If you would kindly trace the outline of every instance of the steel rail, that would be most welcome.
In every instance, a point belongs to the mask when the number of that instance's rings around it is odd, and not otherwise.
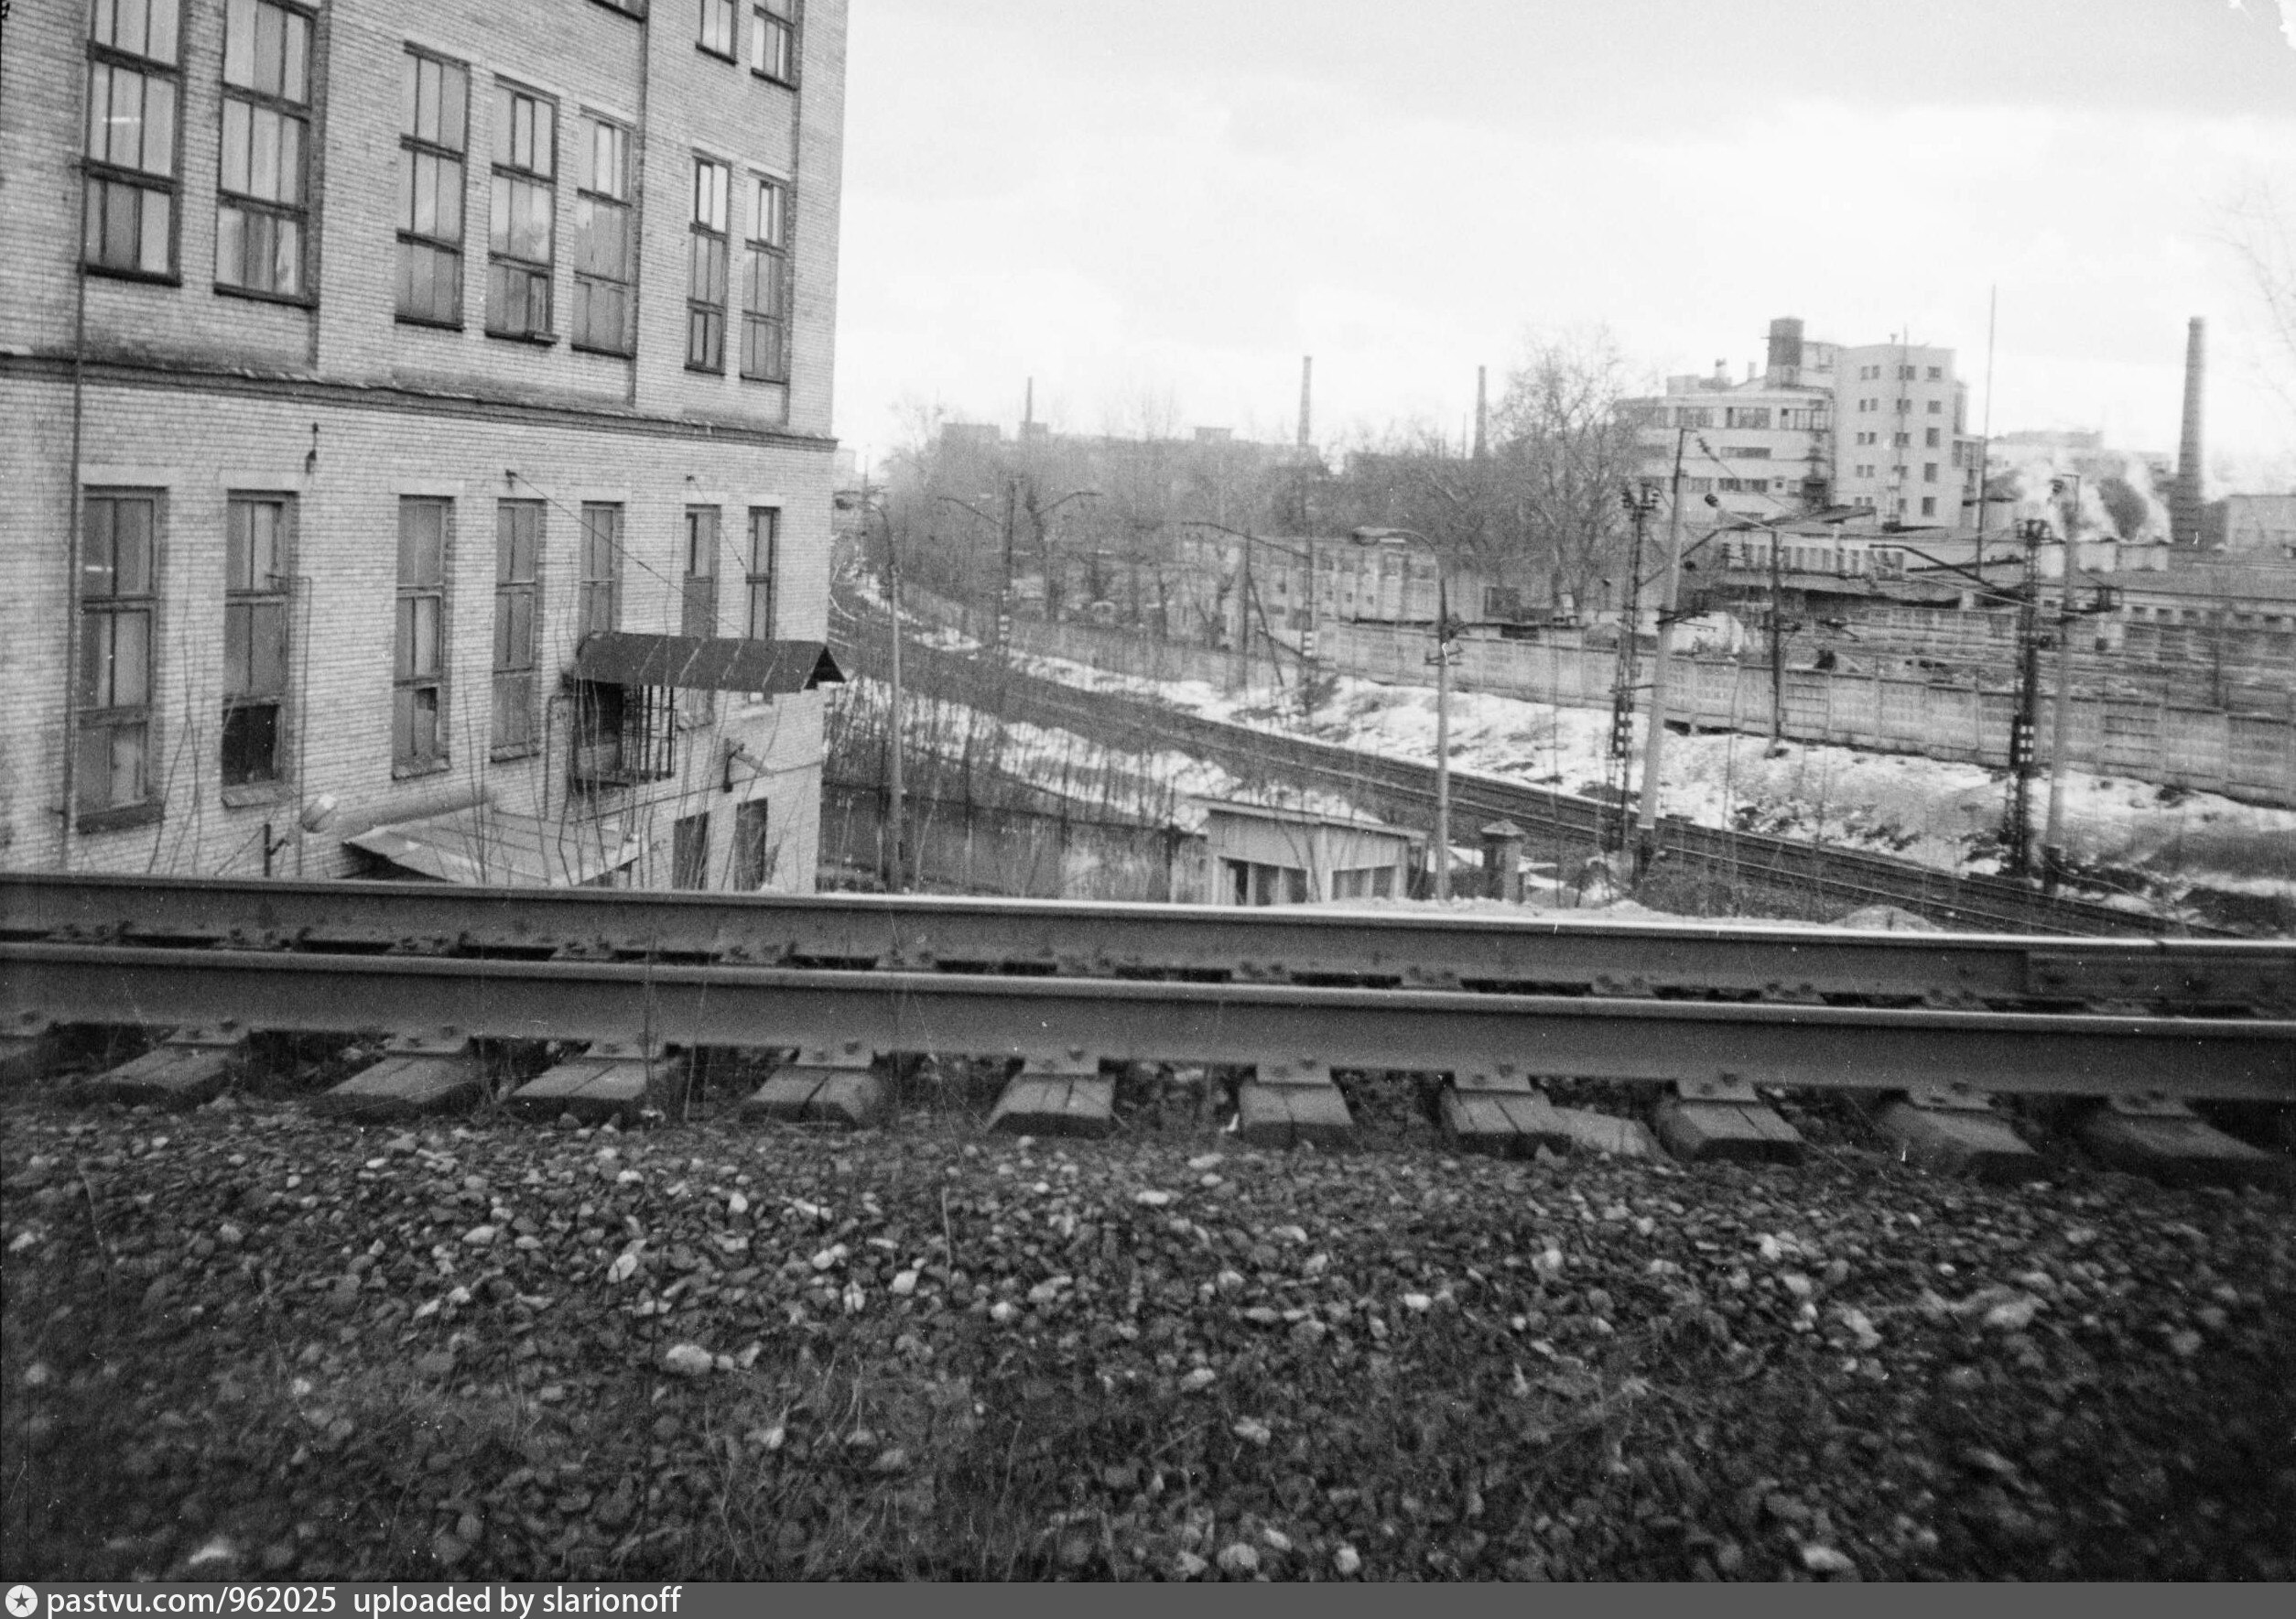
[[[1330,983],[1618,996],[1985,1006],[2137,1005],[2161,1012],[2296,1009],[2296,942],[2122,939],[2085,940],[1417,910],[1359,911],[850,894],[785,896],[0,873],[0,938],[123,945],[230,946],[319,952],[395,951],[530,958],[579,955],[739,964]]]
[[[418,956],[341,957],[287,952],[0,943],[0,1019],[323,1031],[380,1027],[400,1033],[763,1048],[852,1044],[870,1051],[1240,1063],[1320,1061],[1338,1067],[1673,1082],[1734,1079],[1776,1087],[1873,1092],[1907,1091],[1950,1077],[1979,1090],[2024,1094],[2143,1094],[2284,1102],[2296,1098],[2296,1022],[1792,1006],[1305,987],[776,969],[578,961],[510,962]]]
[[[1789,887],[1847,901],[1895,903],[1955,923],[2063,933],[2160,934],[2184,929],[2176,921],[2085,901],[2045,896],[2006,878],[1944,872],[1867,851],[1834,849],[1763,834],[1706,828],[1664,817],[1668,843],[1683,860],[1725,877]],[[1279,762],[1286,773],[1336,784],[1360,799],[1368,790],[1388,794],[1413,807],[1432,799],[1432,770],[1425,766],[1316,741],[1208,719],[1127,693],[1078,688],[1000,668],[991,674],[959,657],[911,640],[915,654],[951,694],[990,698],[1005,712],[1091,731],[1112,723],[1149,725],[1232,768],[1262,772]],[[1592,849],[1597,840],[1605,808],[1595,800],[1454,770],[1454,799],[1469,813],[1516,819]],[[887,639],[889,627],[872,617],[859,635],[832,630],[832,639],[848,654]]]

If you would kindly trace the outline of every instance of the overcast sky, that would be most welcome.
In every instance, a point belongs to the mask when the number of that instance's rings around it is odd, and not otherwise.
[[[1078,432],[1217,424],[1265,439],[1292,435],[1303,353],[1316,357],[1316,438],[1326,444],[1412,421],[1459,432],[1484,363],[1497,389],[1526,331],[1607,324],[1641,373],[1747,367],[1774,315],[1801,315],[1814,338],[1952,345],[1983,422],[1988,288],[1999,288],[1992,428],[2101,428],[2123,448],[2174,451],[2187,318],[2210,321],[2210,456],[2245,483],[2296,478],[2296,359],[2277,355],[2287,395],[2273,391],[2253,279],[2225,243],[2228,210],[2269,187],[2296,234],[2296,0],[851,0],[837,431],[866,454],[900,443],[915,406],[1012,425],[1033,375],[1039,418]]]

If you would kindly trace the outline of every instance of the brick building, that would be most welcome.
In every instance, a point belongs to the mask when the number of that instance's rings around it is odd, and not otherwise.
[[[0,721],[0,864],[23,867],[810,889],[816,858],[832,446],[829,426],[843,97],[845,0],[535,0],[509,8],[431,0],[61,0],[15,8],[0,68],[0,478],[5,659],[14,700]]]

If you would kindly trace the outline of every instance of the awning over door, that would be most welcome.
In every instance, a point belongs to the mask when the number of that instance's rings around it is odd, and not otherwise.
[[[633,863],[643,850],[640,841],[618,820],[554,820],[501,810],[482,803],[462,810],[376,827],[344,841],[348,845],[380,857],[409,872],[439,881],[476,886],[571,886],[588,883]]]
[[[845,679],[824,643],[600,632],[586,636],[579,648],[573,672],[577,679],[608,684],[782,695],[808,690],[823,683],[843,683]]]

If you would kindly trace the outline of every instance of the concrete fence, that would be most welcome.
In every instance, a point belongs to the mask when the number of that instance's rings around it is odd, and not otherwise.
[[[2296,807],[2296,725],[2284,719],[2137,698],[2075,698],[2069,719],[2069,758],[2084,769],[2226,795],[2259,805]],[[2007,766],[2014,690],[1978,682],[1942,683],[1832,671],[1788,670],[1782,698],[1784,733],[1792,739]],[[1456,677],[1460,688],[1563,706],[1608,708],[1618,668],[1611,651],[1471,635],[1463,640]],[[1015,618],[1013,628],[1018,649],[1153,680],[1198,680],[1229,691],[1242,688],[1248,672],[1233,652],[1168,642],[1122,630]],[[1767,666],[1700,656],[1675,659],[1671,708],[1677,717],[1698,727],[1767,733],[1773,694]],[[1334,670],[1392,684],[1427,684],[1432,636],[1425,628],[1344,621],[1318,625],[1318,660]],[[912,591],[904,605],[920,619],[991,637],[993,615],[969,614],[957,603]],[[1278,678],[1263,650],[1248,669],[1251,687],[1273,687]],[[1297,655],[1285,651],[1281,679],[1296,680]],[[2040,733],[2044,759],[2052,718],[2044,701]]]

